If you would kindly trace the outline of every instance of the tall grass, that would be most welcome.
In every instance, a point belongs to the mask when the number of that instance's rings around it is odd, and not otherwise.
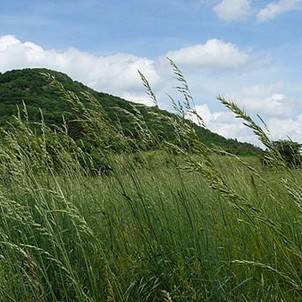
[[[171,64],[180,83],[178,90],[184,97],[184,103],[173,102],[180,115],[170,119],[180,143],[175,145],[160,141],[137,116],[136,122],[141,132],[142,142],[147,143],[153,139],[162,151],[152,152],[140,151],[130,152],[133,142],[111,126],[104,117],[101,107],[91,99],[91,108],[84,108],[73,95],[61,88],[78,111],[81,124],[88,130],[94,152],[99,152],[114,171],[106,176],[91,176],[90,169],[95,168],[93,159],[80,144],[69,137],[68,126],[58,129],[49,128],[43,122],[32,127],[25,109],[8,131],[4,132],[0,153],[1,176],[0,181],[0,301],[211,301],[300,301],[302,286],[301,274],[302,240],[302,175],[300,170],[288,170],[273,146],[266,132],[233,103],[221,97],[221,101],[250,127],[271,152],[275,167],[263,168],[255,158],[242,159],[222,151],[209,149],[200,140],[185,119],[188,113],[196,114],[189,89],[180,70],[172,61]],[[147,81],[142,75],[148,94],[158,105],[156,97]],[[118,147],[111,144],[113,134],[121,152],[114,152]]]

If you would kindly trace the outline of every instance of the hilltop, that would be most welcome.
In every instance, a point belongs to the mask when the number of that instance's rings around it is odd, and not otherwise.
[[[129,116],[124,113],[127,111],[134,115],[139,111],[149,128],[156,133],[160,131],[160,135],[163,139],[172,140],[171,130],[169,125],[163,121],[161,129],[152,125],[152,116],[155,114],[161,114],[164,116],[172,116],[174,114],[154,107],[149,107],[127,101],[119,97],[96,91],[86,86],[79,82],[73,80],[68,76],[60,72],[46,69],[35,69],[14,70],[0,74],[0,127],[6,127],[7,123],[17,112],[17,107],[22,107],[25,102],[30,119],[34,121],[41,121],[41,110],[45,121],[48,125],[61,125],[63,121],[63,115],[66,120],[72,119],[73,115],[71,105],[61,91],[54,86],[49,84],[49,79],[44,75],[47,74],[56,79],[64,88],[64,89],[73,93],[83,102],[87,101],[83,94],[88,93],[94,96],[96,100],[100,102],[109,120],[114,124],[120,123],[126,135],[134,135],[133,124]],[[242,155],[254,155],[260,152],[260,149],[248,143],[242,143],[232,139],[227,139],[202,127],[193,125],[205,144],[210,146],[214,145],[220,147],[229,152]]]

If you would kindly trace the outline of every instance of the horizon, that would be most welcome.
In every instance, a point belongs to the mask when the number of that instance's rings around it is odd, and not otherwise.
[[[256,1],[241,0],[199,1],[167,0],[164,4],[157,1],[139,1],[133,0],[126,3],[119,1],[104,2],[91,0],[85,1],[46,1],[42,4],[35,0],[23,1],[0,3],[0,72],[16,69],[31,68],[49,68],[62,72],[94,89],[122,97],[129,100],[150,104],[136,70],[141,70],[149,80],[159,99],[160,106],[164,109],[170,109],[165,93],[173,91],[175,81],[165,57],[171,57],[182,70],[191,88],[199,114],[203,117],[209,129],[228,138],[232,138],[257,144],[256,137],[215,99],[219,95],[232,98],[252,116],[260,114],[267,124],[273,139],[290,138],[302,143],[302,114],[299,90],[302,71],[298,63],[301,55],[302,38],[299,38],[298,30],[302,23],[301,16],[302,0]]]

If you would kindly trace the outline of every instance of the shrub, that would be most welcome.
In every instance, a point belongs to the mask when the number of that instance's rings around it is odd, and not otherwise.
[[[292,168],[297,168],[301,166],[302,162],[301,151],[301,147],[302,145],[296,142],[289,140],[279,140],[272,143],[273,151],[277,153],[282,160],[283,160],[287,167]],[[271,165],[271,161],[272,161],[270,154],[271,152],[267,150],[266,152],[265,150],[264,156],[262,159],[262,164],[265,165]]]

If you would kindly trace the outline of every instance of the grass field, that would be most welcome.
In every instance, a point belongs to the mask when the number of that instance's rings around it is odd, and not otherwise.
[[[1,218],[0,222],[1,250],[0,283],[1,301],[301,301],[301,278],[302,236],[301,213],[301,171],[279,171],[262,167],[256,158],[239,159],[215,155],[210,159],[214,164],[207,176],[201,170],[204,164],[204,158],[196,153],[189,161],[187,157],[159,152],[115,157],[112,163],[114,172],[110,176],[88,177],[73,167],[66,166],[63,175],[52,174],[47,171],[33,172],[28,158],[22,163],[25,169],[1,179]]]
[[[287,168],[264,131],[233,103],[220,100],[250,127],[270,152],[272,166],[263,167],[257,157],[237,157],[206,146],[194,135],[194,130],[181,118],[171,119],[171,124],[175,123],[180,143],[176,145],[161,142],[161,151],[146,152],[143,144],[149,145],[152,135],[140,123],[141,135],[140,149],[130,152],[122,136],[106,122],[99,112],[86,110],[82,118],[91,140],[97,147],[87,154],[68,135],[65,130],[49,129],[42,123],[33,129],[19,117],[11,128],[2,135],[0,157],[0,301],[87,301],[92,302],[113,301],[117,302],[158,301],[302,301],[302,188],[302,170]],[[112,151],[109,147],[114,138],[122,145],[122,152]],[[105,164],[99,174],[91,173],[95,160],[99,166],[102,159]]]

